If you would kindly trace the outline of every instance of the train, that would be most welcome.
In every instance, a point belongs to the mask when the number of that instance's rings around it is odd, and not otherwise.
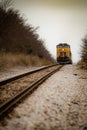
[[[59,43],[56,47],[56,51],[57,63],[62,64],[72,64],[72,56],[71,52],[70,45],[66,43]]]

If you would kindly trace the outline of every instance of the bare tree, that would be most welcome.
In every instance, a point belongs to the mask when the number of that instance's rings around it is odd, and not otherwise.
[[[12,6],[13,2],[13,0],[2,0],[0,3],[0,8],[1,8],[6,11]]]

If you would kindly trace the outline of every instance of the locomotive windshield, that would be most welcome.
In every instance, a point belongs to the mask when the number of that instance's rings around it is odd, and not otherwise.
[[[57,48],[64,48],[62,47],[67,48],[71,48],[69,47],[71,46],[66,43],[63,44],[61,43],[57,45]]]

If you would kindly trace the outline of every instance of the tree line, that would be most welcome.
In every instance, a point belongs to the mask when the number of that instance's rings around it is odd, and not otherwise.
[[[85,36],[82,41],[83,41],[81,47],[81,67],[87,69],[87,35],[85,35]]]
[[[16,10],[11,7],[12,1],[13,0],[2,0],[0,3],[0,52],[2,52],[9,53],[7,52],[16,53],[23,53],[27,55],[29,54],[36,55],[41,58],[46,58],[51,61],[53,62],[54,61],[51,55],[47,49],[46,48],[44,44],[44,41],[41,39],[40,39],[38,34],[36,33],[37,29],[37,28],[32,27],[30,24],[26,24],[26,21],[22,16],[19,11],[20,10]]]

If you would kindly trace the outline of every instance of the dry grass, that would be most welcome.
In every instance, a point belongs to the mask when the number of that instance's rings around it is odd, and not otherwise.
[[[5,53],[0,53],[0,70],[5,69],[3,68],[8,68],[18,66],[40,66],[44,65],[51,64],[51,62],[45,59],[42,59],[37,56],[31,55],[19,54]]]
[[[79,61],[78,64],[78,66],[82,69],[87,69],[87,62]]]

